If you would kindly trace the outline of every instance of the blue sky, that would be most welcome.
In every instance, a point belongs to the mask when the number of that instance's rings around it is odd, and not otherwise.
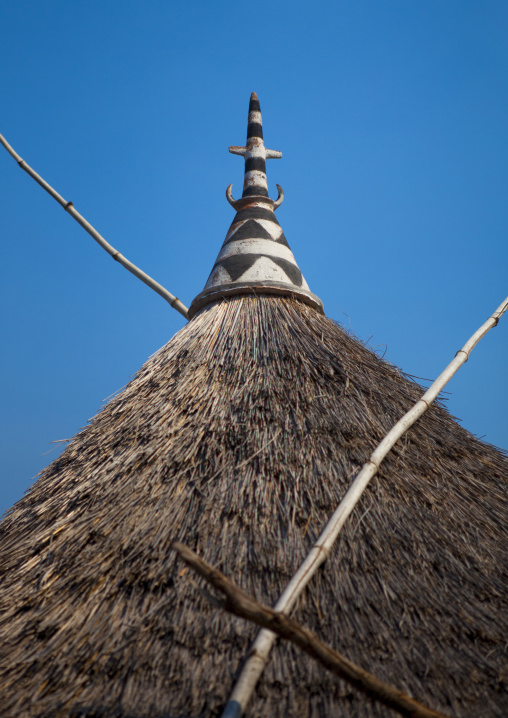
[[[489,0],[358,0],[347,2],[161,2],[15,2],[0,8],[0,131],[23,157],[67,199],[118,249],[187,303],[202,289],[233,215],[223,193],[231,181],[235,197],[241,193],[243,161],[227,152],[228,144],[244,144],[249,94],[255,89],[262,105],[266,146],[283,151],[283,159],[268,162],[269,188],[276,197],[275,181],[283,186],[287,198],[277,215],[311,290],[322,298],[327,313],[408,373],[432,380],[508,293],[508,138],[508,4]],[[2,345],[0,373],[1,449],[0,512],[21,497],[35,475],[58,454],[52,441],[70,438],[186,321],[111,258],[0,149],[2,265],[1,299]],[[508,449],[507,318],[485,338],[449,386],[448,408],[472,432]]]

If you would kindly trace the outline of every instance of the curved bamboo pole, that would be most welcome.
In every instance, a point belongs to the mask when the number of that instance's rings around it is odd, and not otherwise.
[[[175,309],[188,320],[188,309],[181,301],[148,275],[127,259],[117,250],[108,243],[87,221],[74,207],[72,203],[67,201],[21,158],[4,137],[0,133],[0,142],[23,170],[30,176],[71,215],[112,258],[119,263],[163,298]]]
[[[376,448],[356,477],[311,550],[273,608],[277,612],[289,613],[298,598],[328,555],[345,522],[352,512],[370,481],[377,472],[382,461],[397,441],[428,408],[452,377],[467,360],[474,347],[492,327],[496,326],[500,318],[508,309],[508,296],[483,325],[479,328],[456,354],[453,360],[432,384],[422,397],[394,426]],[[249,654],[223,713],[221,718],[241,718],[253,691],[266,665],[276,634],[266,629],[261,629],[250,649]]]

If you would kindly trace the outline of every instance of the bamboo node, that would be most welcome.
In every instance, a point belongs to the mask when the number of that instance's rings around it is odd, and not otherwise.
[[[465,360],[466,362],[469,358],[469,352],[467,352],[462,349],[461,349],[456,352],[455,356],[456,358],[458,354],[461,353],[465,354],[466,358]]]
[[[330,552],[330,548],[329,548],[323,544],[317,544],[316,547],[318,551],[319,554],[323,554],[324,555],[324,559],[322,560],[326,560],[326,558],[328,558]]]
[[[245,660],[250,659],[258,658],[262,660],[264,660],[263,655],[257,650],[255,646],[254,646],[246,653]]]
[[[67,212],[69,209],[69,208],[73,208],[73,204],[72,201],[68,201],[64,206],[64,208]]]

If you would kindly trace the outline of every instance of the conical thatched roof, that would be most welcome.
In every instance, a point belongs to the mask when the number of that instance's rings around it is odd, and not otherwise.
[[[220,298],[204,307],[74,439],[1,523],[0,600],[0,699],[2,717],[201,718],[220,715],[240,664],[257,629],[214,608],[171,548],[175,540],[185,543],[262,601],[273,605],[376,443],[421,395],[421,388],[299,297],[260,294]],[[298,604],[294,615],[326,641],[375,675],[452,716],[505,716],[508,712],[507,671],[508,589],[506,558],[508,457],[469,434],[441,406],[433,406],[389,454],[344,529],[333,552]],[[290,645],[277,644],[248,710],[249,716],[319,716],[372,717],[392,714],[334,678]]]
[[[324,316],[294,299],[241,297],[206,307],[145,365],[136,377],[74,440],[2,522],[2,606],[0,691],[6,716],[211,716],[224,704],[236,669],[256,630],[210,606],[170,547],[175,539],[189,545],[264,602],[273,603],[375,444],[419,396],[421,389]],[[320,574],[299,604],[296,615],[322,637],[380,677],[455,716],[503,716],[508,708],[506,665],[507,608],[506,555],[507,457],[463,430],[442,408],[433,407],[388,456]],[[252,704],[251,715],[316,715],[373,716],[389,714],[328,676],[288,645],[278,645]]]

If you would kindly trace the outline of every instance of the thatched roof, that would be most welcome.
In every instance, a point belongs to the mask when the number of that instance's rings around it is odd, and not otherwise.
[[[265,603],[273,604],[375,444],[420,395],[422,389],[330,320],[295,298],[243,296],[216,302],[201,310],[75,438],[1,523],[0,691],[3,717],[70,716],[141,718],[217,716],[227,699],[237,669],[255,633],[255,628],[212,607],[171,547],[175,539],[188,545]],[[508,590],[506,556],[508,459],[503,453],[470,435],[441,406],[433,406],[390,453],[341,534],[335,549],[297,606],[295,616],[329,643],[378,676],[452,716],[504,716],[508,714],[506,639],[508,632]],[[290,645],[277,645],[249,709],[249,716],[387,716],[391,714],[324,672]]]

